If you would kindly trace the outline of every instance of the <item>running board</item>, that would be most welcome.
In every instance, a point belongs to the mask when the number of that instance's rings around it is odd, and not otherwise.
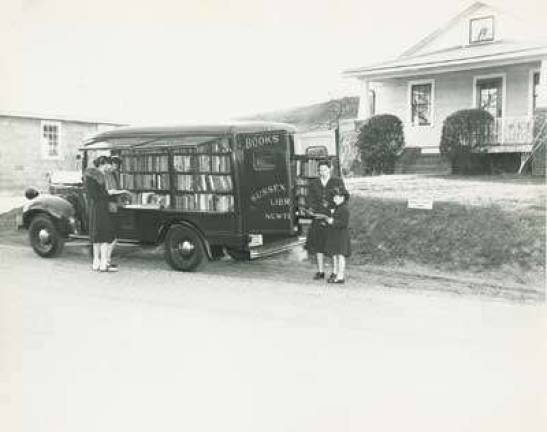
[[[288,251],[296,247],[304,245],[306,241],[306,237],[301,236],[296,239],[292,239],[279,241],[262,246],[250,248],[250,258],[255,259],[267,257],[275,255],[284,252]]]
[[[70,234],[68,237],[70,241],[65,244],[69,244],[76,243],[78,240],[83,241],[87,241],[89,245],[90,244],[89,240],[89,236],[81,234]],[[117,244],[120,245],[140,245],[139,241],[135,240],[125,239],[117,239]]]

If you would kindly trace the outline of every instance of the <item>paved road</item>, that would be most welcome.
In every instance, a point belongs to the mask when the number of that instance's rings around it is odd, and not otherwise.
[[[92,274],[86,254],[68,252],[56,260],[39,259],[26,247],[0,244],[0,430],[37,432],[138,431],[384,431],[407,430],[434,431],[544,431],[547,423],[546,374],[547,355],[545,306],[388,287],[373,283],[334,288],[309,282],[307,275],[293,281],[287,276],[282,261],[238,265],[227,261],[213,263],[201,273],[185,274],[170,271],[158,254],[120,253],[122,271],[117,274]]]

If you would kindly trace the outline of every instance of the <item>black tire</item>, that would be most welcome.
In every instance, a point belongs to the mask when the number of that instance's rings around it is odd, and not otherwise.
[[[170,227],[166,235],[165,242],[165,258],[169,265],[174,269],[180,271],[193,271],[206,261],[207,258],[202,240],[196,231],[188,227],[180,225],[175,225]]]
[[[32,248],[39,256],[48,258],[58,256],[63,250],[65,239],[59,232],[53,220],[48,215],[38,215],[33,218],[29,227],[29,237]]]
[[[226,248],[226,253],[233,259],[237,261],[249,261],[250,259],[250,253],[249,251],[233,248]]]

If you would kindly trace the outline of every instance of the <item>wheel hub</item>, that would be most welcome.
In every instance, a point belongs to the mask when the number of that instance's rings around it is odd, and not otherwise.
[[[184,241],[178,244],[178,248],[181,253],[185,255],[189,255],[190,254],[194,251],[195,247],[194,244],[189,241]]]
[[[41,229],[38,233],[38,237],[39,239],[42,244],[46,244],[50,242],[51,236],[48,230],[46,229]]]

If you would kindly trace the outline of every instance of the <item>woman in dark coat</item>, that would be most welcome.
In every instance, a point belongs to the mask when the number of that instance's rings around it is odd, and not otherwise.
[[[335,190],[333,199],[335,207],[333,208],[331,217],[326,220],[329,226],[327,230],[327,237],[325,247],[325,253],[333,257],[333,273],[328,280],[329,283],[345,283],[345,277],[346,258],[351,255],[351,249],[349,231],[349,216],[350,216],[345,197],[348,193],[343,190]]]
[[[94,161],[95,167],[90,167],[85,170],[84,175],[84,183],[88,200],[89,220],[89,231],[90,239],[93,245],[93,270],[108,271],[115,271],[116,269],[108,265],[109,253],[108,245],[115,239],[115,229],[109,209],[110,196],[106,190],[104,170],[108,167],[109,162],[107,156],[101,156]]]
[[[309,230],[306,245],[309,252],[316,254],[317,262],[317,271],[313,278],[316,280],[325,278],[324,269],[324,257],[327,234],[327,225],[325,220],[332,215],[330,210],[333,206],[333,197],[335,188],[345,191],[345,200],[349,198],[342,179],[331,176],[331,170],[329,161],[323,160],[318,163],[319,174],[319,178],[311,180],[309,191],[309,201],[311,209],[311,213],[314,219]]]

